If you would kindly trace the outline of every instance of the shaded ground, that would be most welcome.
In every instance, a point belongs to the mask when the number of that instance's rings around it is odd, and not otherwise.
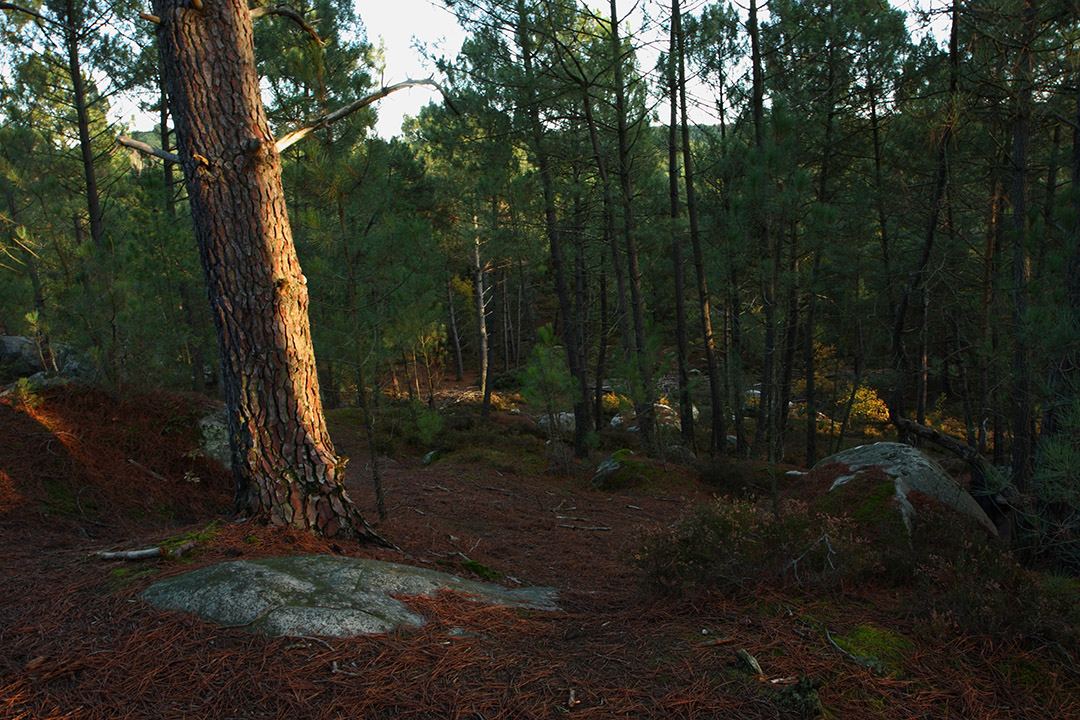
[[[863,586],[821,593],[793,584],[673,600],[646,593],[632,559],[648,532],[669,527],[714,493],[686,468],[649,464],[629,488],[603,493],[589,486],[590,466],[570,464],[570,474],[545,472],[546,465],[565,466],[522,421],[506,417],[476,436],[483,441],[424,466],[421,451],[398,444],[392,457],[381,458],[390,517],[376,526],[403,549],[401,554],[226,519],[231,492],[227,475],[207,460],[191,456],[192,400],[184,398],[135,398],[118,403],[104,394],[59,394],[32,408],[0,401],[0,713],[1,718],[570,718],[759,718],[816,716],[812,687],[827,718],[1080,718],[1076,671],[1054,661],[1057,649],[1029,638],[974,635],[905,616],[898,592]],[[335,553],[423,565],[514,586],[538,584],[559,587],[563,613],[526,612],[475,604],[453,594],[408,601],[432,621],[420,630],[353,640],[271,639],[156,610],[137,597],[155,579],[226,559],[264,557],[291,553]],[[351,457],[350,490],[369,518],[376,516],[361,427],[345,412],[332,425],[339,451]],[[843,653],[829,639],[879,627],[897,640],[886,665],[871,666]],[[191,541],[197,545],[181,558],[117,563],[95,559],[95,551]],[[758,659],[763,678],[741,671],[734,656],[742,648]],[[461,626],[473,631],[461,638],[447,633]]]

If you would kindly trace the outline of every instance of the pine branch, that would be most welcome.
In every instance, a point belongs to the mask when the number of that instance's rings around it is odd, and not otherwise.
[[[380,88],[376,91],[353,102],[331,113],[325,115],[312,124],[287,134],[276,141],[276,148],[279,153],[316,131],[320,130],[345,117],[399,90],[411,87],[422,86],[430,86],[439,90],[448,101],[447,95],[441,86],[432,79],[428,78],[420,80],[406,80],[402,82]]]
[[[181,160],[179,156],[155,147],[143,142],[135,140],[123,135],[119,135],[116,140],[118,144],[158,158],[173,163],[180,164]]]
[[[298,24],[303,31],[313,38],[315,42],[322,46],[326,44],[320,37],[314,27],[308,23],[304,17],[297,11],[285,5],[278,5],[276,6],[264,6],[252,8],[250,14],[252,20],[269,15],[277,15],[289,19]]]

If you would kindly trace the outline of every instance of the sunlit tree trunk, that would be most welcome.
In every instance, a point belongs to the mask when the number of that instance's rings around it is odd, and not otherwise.
[[[221,355],[238,510],[276,524],[317,531],[325,535],[353,534],[376,539],[346,493],[343,481],[344,460],[335,454],[323,415],[308,318],[308,291],[295,251],[282,188],[280,160],[260,96],[248,4],[239,0],[213,0],[200,10],[181,0],[155,0],[160,49],[193,220]]]

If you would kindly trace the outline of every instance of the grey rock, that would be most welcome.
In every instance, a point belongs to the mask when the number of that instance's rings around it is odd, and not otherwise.
[[[0,379],[12,381],[19,378],[28,378],[33,386],[40,390],[73,381],[94,384],[100,379],[98,371],[91,359],[84,353],[68,345],[53,342],[50,347],[56,369],[54,371],[51,363],[45,368],[37,345],[32,338],[21,336],[0,336]]]
[[[599,489],[608,489],[613,480],[615,475],[622,469],[623,465],[621,458],[627,454],[632,454],[632,451],[626,450],[619,450],[600,463],[592,480],[592,484]]]
[[[840,477],[833,484],[833,488],[855,479],[859,469],[871,466],[878,466],[893,479],[905,523],[910,529],[910,519],[916,513],[907,498],[908,492],[917,491],[975,519],[993,535],[999,535],[996,527],[971,495],[943,470],[937,462],[920,451],[905,444],[890,442],[879,442],[849,449],[824,459],[816,464],[815,468],[831,463],[843,463],[851,468],[852,474]]]
[[[554,414],[554,433],[565,433],[569,434],[574,432],[576,427],[576,420],[573,412],[562,412]],[[538,419],[537,423],[539,427],[545,430],[549,430],[552,426],[552,417],[545,415]]]
[[[0,368],[5,376],[12,378],[26,377],[44,369],[39,354],[37,346],[32,339],[24,336],[16,336],[0,335]]]
[[[553,589],[537,587],[511,590],[500,586],[476,582],[429,569],[365,559],[325,556],[293,556],[255,560],[226,562],[163,580],[143,591],[143,600],[163,609],[190,613],[224,626],[277,636],[324,636],[344,638],[388,632],[400,626],[422,627],[426,621],[392,596],[397,595],[433,595],[443,588],[476,596],[478,601],[541,610],[558,610]]]
[[[201,418],[198,422],[201,437],[200,444],[200,450],[202,454],[218,462],[227,469],[231,469],[231,450],[229,440],[228,420],[226,408],[222,406]]]

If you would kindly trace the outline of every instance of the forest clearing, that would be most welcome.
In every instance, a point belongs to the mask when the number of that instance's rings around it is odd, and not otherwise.
[[[236,0],[155,0],[143,7],[117,0],[0,1],[0,693],[3,718],[658,718],[1080,718],[1080,155],[1079,6],[1015,0],[902,9],[873,0],[724,3],[455,0],[432,5],[468,36],[452,58],[418,40],[433,75],[394,81],[353,0],[303,0],[295,7]],[[361,638],[308,632],[276,637],[249,631],[295,609],[272,603],[218,624],[151,603],[161,580],[224,567],[269,569],[310,554],[331,573],[390,562],[458,575],[451,591],[399,597],[423,623]],[[410,87],[430,90],[434,99],[389,140],[372,134],[378,101]],[[554,589],[557,606],[478,604],[460,590],[503,592]]]
[[[811,553],[825,521],[807,508],[807,487],[836,475],[789,477],[790,467],[727,459],[721,475],[708,465],[643,460],[619,489],[599,490],[590,482],[600,455],[585,463],[553,451],[528,418],[503,411],[481,426],[475,404],[454,401],[454,387],[438,398],[448,420],[440,436],[422,439],[406,403],[384,403],[378,424],[397,428],[380,439],[394,451],[381,457],[388,518],[375,526],[400,552],[227,517],[233,482],[220,465],[195,453],[193,425],[207,403],[191,396],[134,396],[119,400],[102,391],[52,390],[27,406],[6,398],[0,404],[4,441],[0,455],[0,716],[7,718],[373,718],[855,718],[1063,718],[1080,716],[1075,654],[1080,606],[1075,582],[1020,568],[1005,547],[950,515],[930,513],[915,532],[911,566],[864,567],[858,555],[874,545],[880,516],[868,526],[831,525],[833,558]],[[155,580],[225,560],[301,554],[349,555],[420,565],[511,586],[546,585],[556,588],[561,612],[534,612],[473,603],[457,594],[407,600],[430,621],[421,629],[357,638],[271,638],[156,609],[139,596]],[[703,507],[725,506],[780,549],[777,553],[736,540],[719,556],[734,564],[724,582],[662,588],[663,570],[640,562],[644,553]],[[351,457],[347,488],[367,516],[376,517],[364,436],[355,411],[330,413],[335,442]],[[182,556],[110,562],[98,551],[152,547],[186,548]],[[768,472],[780,478],[784,522],[770,529],[750,516],[771,517]],[[738,650],[755,657],[762,675],[741,667]],[[604,444],[626,439],[613,432]]]

